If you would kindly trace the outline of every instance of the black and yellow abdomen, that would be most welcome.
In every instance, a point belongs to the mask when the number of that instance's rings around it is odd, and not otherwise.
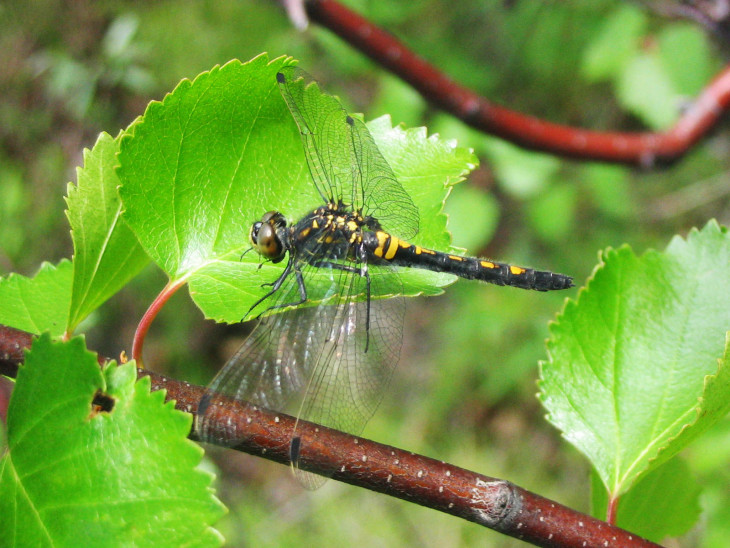
[[[383,231],[363,232],[363,243],[369,255],[388,262],[396,266],[419,268],[435,271],[450,273],[466,279],[471,279],[495,284],[542,291],[567,289],[573,286],[572,277],[547,271],[541,271],[478,258],[453,255],[424,248],[411,244]]]

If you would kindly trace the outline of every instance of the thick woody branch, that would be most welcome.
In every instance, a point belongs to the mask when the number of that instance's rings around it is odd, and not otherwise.
[[[300,467],[305,470],[330,475],[337,480],[409,501],[465,519],[538,546],[562,547],[606,546],[619,547],[648,547],[657,545],[617,528],[523,489],[507,481],[489,477],[423,456],[309,423],[300,421],[296,428],[310,441],[299,457]],[[286,464],[290,463],[289,451],[295,418],[263,409],[242,402],[230,400],[223,405],[211,406],[208,410],[218,438],[224,439],[234,431],[237,439],[246,439],[234,449]],[[153,390],[166,389],[168,400],[175,400],[176,409],[196,414],[204,388],[139,369],[138,376],[150,376]],[[32,344],[32,335],[0,325],[0,374],[14,377],[24,358],[24,350]]]

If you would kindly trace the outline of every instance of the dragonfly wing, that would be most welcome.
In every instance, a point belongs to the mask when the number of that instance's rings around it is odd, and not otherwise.
[[[300,131],[308,165],[316,187],[325,202],[332,202],[340,198],[354,204],[353,187],[351,177],[351,148],[346,141],[347,133],[337,129],[345,124],[347,113],[335,98],[322,92],[317,83],[304,71],[295,67],[284,67],[277,75],[280,91]]]
[[[355,168],[354,179],[363,188],[363,199],[362,210],[364,214],[375,217],[385,229],[404,239],[412,239],[419,231],[419,215],[418,210],[409,195],[397,180],[390,166],[380,151],[367,127],[361,120],[352,118],[348,123],[351,134],[351,145]]]
[[[305,387],[313,365],[306,351],[309,324],[315,308],[293,310],[261,319],[247,339],[221,370],[208,387],[201,401],[197,422],[197,430],[201,440],[231,447],[239,444],[246,438],[242,432],[227,431],[218,424],[213,422],[212,406],[223,402],[226,397],[251,403],[275,411],[285,411],[288,403]]]
[[[365,278],[354,274],[343,303],[337,306],[324,306],[319,309],[312,334],[318,353],[304,392],[297,418],[356,435],[360,434],[378,406],[400,356],[405,303],[402,297],[369,301],[356,299],[364,294]],[[319,470],[320,477],[298,469],[302,459],[306,459],[306,449],[317,441],[295,426],[292,448],[296,450],[291,459],[295,474],[302,485],[311,489],[319,487],[335,470]],[[389,269],[379,269],[371,274],[371,284],[380,292],[399,286],[399,281]]]
[[[318,306],[287,309],[287,305],[299,302],[301,298],[296,274],[292,271],[277,292],[263,302],[256,312],[264,315],[237,351],[227,362],[209,385],[200,403],[197,424],[197,430],[201,440],[227,446],[234,446],[243,441],[243,433],[223,431],[220,424],[215,423],[214,413],[207,412],[212,405],[225,404],[225,399],[230,398],[258,405],[273,411],[287,412],[293,409],[289,404],[301,393],[306,385],[315,364],[312,351],[318,342],[312,339],[312,326],[316,324]],[[344,281],[337,271],[316,268],[305,263],[299,263],[296,268],[300,269],[305,280],[309,280],[308,291],[310,299],[323,302],[335,294],[338,284]],[[312,252],[321,253],[319,249],[315,247]],[[280,309],[279,313],[270,313],[275,309]]]
[[[350,116],[336,98],[322,91],[315,80],[306,72],[296,67],[284,67],[277,76],[281,92],[300,130],[310,172],[317,188],[325,201],[332,202],[340,199],[353,208],[378,219],[384,228],[405,239],[412,238],[418,232],[419,220],[418,210],[398,180],[363,122]]]
[[[232,398],[293,415],[297,418],[358,435],[377,408],[400,355],[404,309],[401,283],[395,271],[387,265],[370,268],[371,292],[375,295],[396,295],[392,299],[370,300],[369,313],[366,295],[366,278],[349,266],[354,263],[337,263],[351,268],[317,267],[299,263],[304,281],[324,276],[328,283],[319,285],[330,290],[308,288],[309,296],[320,302],[309,306],[302,306],[263,318],[239,349],[210,384],[200,402],[197,429],[201,440],[234,447],[245,440],[245,433],[225,429],[210,411],[225,398]],[[326,477],[317,477],[299,470],[299,465],[314,441],[296,427],[292,439],[292,453],[297,479],[307,488],[318,488],[334,470],[319,471]],[[263,305],[278,306],[298,301],[299,290],[295,275],[291,275],[273,297]]]

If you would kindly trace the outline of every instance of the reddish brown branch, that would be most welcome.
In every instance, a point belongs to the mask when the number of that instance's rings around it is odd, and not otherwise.
[[[541,546],[558,547],[605,546],[620,547],[648,547],[657,545],[617,528],[532,493],[509,482],[481,475],[443,462],[309,423],[300,422],[297,427],[307,439],[314,439],[300,455],[300,468],[315,472],[325,471],[337,480],[409,501],[466,519],[507,535]],[[235,449],[285,464],[289,464],[289,450],[294,423],[292,417],[258,408],[241,402],[230,401],[224,406],[212,406],[209,411],[222,439],[234,431],[237,438],[247,440]],[[175,400],[178,409],[195,414],[205,389],[140,369],[138,376],[150,376],[153,390],[166,389],[168,400]],[[23,350],[31,345],[32,338],[30,334],[0,325],[0,373],[13,378],[24,358]]]
[[[327,28],[382,66],[410,84],[430,102],[457,117],[476,129],[508,140],[527,148],[585,160],[596,160],[638,165],[646,167],[676,161],[713,128],[730,104],[730,67],[723,70],[704,90],[683,114],[673,128],[663,133],[622,133],[598,132],[556,124],[518,113],[494,104],[470,90],[460,86],[430,64],[411,51],[401,42],[369,21],[333,0],[309,0],[306,4],[308,14],[312,20]]]

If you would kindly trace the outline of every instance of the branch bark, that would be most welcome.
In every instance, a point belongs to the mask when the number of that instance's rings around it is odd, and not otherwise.
[[[309,439],[316,439],[300,455],[300,467],[307,471],[331,474],[334,479],[412,502],[474,522],[504,534],[538,546],[559,547],[609,546],[614,547],[654,547],[658,545],[618,528],[528,491],[507,481],[486,476],[420,455],[312,424],[300,421],[297,427]],[[210,408],[222,440],[235,431],[235,438],[246,440],[234,449],[289,465],[289,451],[295,418],[230,399],[223,405]],[[175,408],[195,415],[204,388],[138,368],[138,377],[150,376],[153,390],[167,390],[166,400],[175,400]],[[24,359],[24,350],[32,345],[33,335],[0,325],[0,374],[13,378]]]

